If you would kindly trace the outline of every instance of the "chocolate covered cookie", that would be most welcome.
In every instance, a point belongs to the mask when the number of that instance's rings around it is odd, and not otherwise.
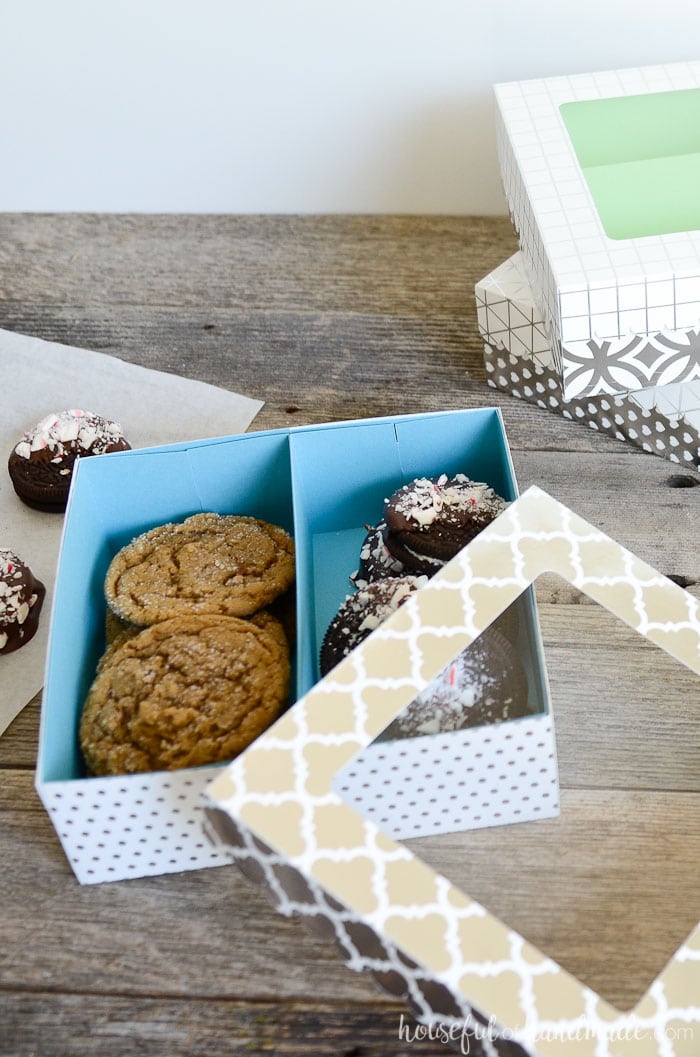
[[[282,528],[251,517],[203,513],[194,515],[179,523],[161,525],[136,538],[119,552],[111,562],[105,578],[105,593],[108,604],[121,619],[140,625],[148,625],[180,615],[195,613],[207,613],[231,616],[248,616],[269,605],[291,586],[295,573],[293,540]]]
[[[458,474],[452,477],[442,476],[418,478],[395,491],[385,502],[384,515],[388,530],[385,537],[386,544],[391,553],[406,566],[407,571],[431,575],[453,557],[506,507],[506,502],[486,483],[473,481],[464,474]]]
[[[37,631],[41,609],[45,596],[45,587],[33,574],[28,566],[11,550],[0,547],[0,654],[9,654],[29,642]]]
[[[282,633],[262,620],[261,625],[234,617],[190,614],[155,624],[107,651],[87,696],[80,722],[80,744],[90,774],[105,775],[174,769],[228,761],[237,755],[276,719],[288,701],[290,678],[289,654]]]
[[[405,576],[375,581],[345,599],[327,629],[321,647],[319,660],[321,675],[325,675],[356,647],[415,591],[428,582],[426,577]]]
[[[75,459],[130,449],[129,444],[117,423],[85,410],[72,409],[48,415],[22,436],[9,454],[8,471],[16,494],[27,505],[46,512],[63,512],[66,506]]]
[[[487,629],[436,676],[407,706],[385,731],[381,738],[393,739],[449,731],[498,722],[529,714],[527,678],[517,651],[505,635],[494,626]],[[328,627],[322,643],[319,660],[321,675],[326,675],[417,590],[429,581],[427,577],[404,576],[375,581],[346,598]]]
[[[387,527],[385,522],[380,522],[376,527],[367,526],[367,533],[360,549],[358,569],[349,578],[356,588],[362,588],[377,580],[405,575],[406,571],[404,564],[393,555],[387,546],[386,541]]]
[[[513,646],[497,629],[490,627],[452,661],[411,701],[382,734],[382,740],[448,732],[475,726],[497,723],[529,714],[527,679],[523,666]]]

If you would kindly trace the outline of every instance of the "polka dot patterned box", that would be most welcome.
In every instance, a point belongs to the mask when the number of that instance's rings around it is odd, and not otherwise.
[[[558,380],[567,399],[628,391],[700,378],[700,216],[697,191],[700,180],[700,61],[501,84],[496,86],[498,150],[504,189],[543,317]]]
[[[203,511],[245,514],[280,525],[294,535],[296,549],[297,625],[294,698],[301,696],[319,681],[319,651],[326,628],[352,586],[350,576],[357,568],[367,524],[380,521],[385,497],[416,476],[464,473],[474,480],[486,482],[509,503],[517,497],[517,489],[500,413],[490,408],[277,430],[81,461],[74,479],[60,554],[48,653],[36,785],[75,874],[82,883],[94,883],[219,865],[227,860],[203,833],[202,793],[219,768],[215,766],[87,778],[77,734],[82,706],[105,647],[104,575],[113,556],[135,536],[155,526]],[[559,811],[557,765],[546,675],[533,596],[527,587],[501,617],[501,592],[486,579],[481,582],[492,616],[502,622],[498,632],[520,667],[518,710],[450,733],[379,739],[349,761],[342,739],[312,737],[307,750],[331,763],[343,757],[348,766],[336,776],[339,794],[394,836],[404,837],[549,817]],[[463,629],[449,626],[449,609],[432,623],[436,649],[450,665]],[[384,680],[375,684],[366,711],[381,714],[406,684],[388,670]],[[403,653],[406,645],[401,635],[386,653]],[[504,691],[490,691],[497,707],[504,704]]]
[[[312,930],[334,942],[351,969],[370,973],[382,988],[405,1000],[412,1013],[460,1052],[493,1057],[692,1057],[700,1037],[700,924],[693,930],[631,1011],[618,1010],[412,853],[410,844],[397,844],[381,825],[341,797],[334,782],[337,772],[363,750],[438,670],[444,656],[438,647],[446,626],[453,630],[452,649],[460,649],[493,621],[492,594],[481,590],[487,582],[504,606],[544,572],[557,574],[700,676],[700,602],[541,490],[530,488],[286,714],[284,718],[218,775],[208,790],[208,822],[223,848],[248,876],[263,884],[281,913],[302,918]],[[396,693],[374,695],[392,677]]]
[[[518,252],[476,284],[477,319],[484,342],[484,360],[489,384],[565,417],[669,459],[682,465],[697,468],[700,464],[700,379],[652,387],[643,390],[568,399],[564,396],[544,316],[536,303],[522,253]],[[670,352],[673,340],[668,337],[665,346]],[[696,342],[700,350],[700,335]]]

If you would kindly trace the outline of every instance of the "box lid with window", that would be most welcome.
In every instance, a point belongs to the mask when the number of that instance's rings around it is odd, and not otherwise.
[[[696,193],[700,176],[700,61],[500,84],[496,86],[499,158],[506,195],[533,286],[548,327],[565,398],[636,390],[700,377],[700,207]]]

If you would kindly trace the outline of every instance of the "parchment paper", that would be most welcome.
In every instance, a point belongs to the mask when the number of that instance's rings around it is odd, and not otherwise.
[[[0,330],[0,546],[15,551],[47,588],[38,631],[31,641],[13,653],[0,656],[0,735],[42,687],[49,620],[63,515],[35,511],[21,503],[15,494],[5,465],[11,450],[22,434],[51,412],[75,408],[88,410],[118,422],[133,449],[246,431],[263,402],[199,382],[129,364],[115,357]]]

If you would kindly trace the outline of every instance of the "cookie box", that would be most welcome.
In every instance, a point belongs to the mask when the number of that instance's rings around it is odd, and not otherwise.
[[[356,567],[366,524],[380,520],[385,496],[414,476],[461,472],[488,483],[507,500],[516,499],[516,482],[499,411],[490,409],[407,416],[255,433],[83,460],[76,471],[65,520],[50,631],[36,785],[73,869],[83,884],[218,865],[226,858],[202,834],[202,792],[219,768],[209,767],[104,778],[85,778],[77,737],[79,714],[105,643],[103,581],[110,559],[129,539],[155,525],[202,511],[247,514],[279,524],[295,535],[297,571],[297,627],[295,697],[303,696],[317,681],[319,645],[326,627],[351,586],[348,577]],[[399,837],[542,817],[558,812],[558,784],[553,731],[536,613],[531,592],[516,601],[516,645],[527,670],[529,715],[487,728],[372,744],[337,778],[343,796]],[[381,711],[397,692],[390,670],[373,688],[367,702]],[[319,751],[332,769],[345,748],[332,736],[320,747],[315,739],[308,752]],[[489,610],[494,618],[502,607],[500,591],[482,583]],[[489,753],[498,749],[502,764],[496,773],[487,768]],[[437,769],[444,777],[438,789],[430,789]],[[336,720],[328,713],[329,731]]]
[[[700,467],[700,379],[627,392],[567,399],[564,395],[544,315],[540,310],[531,286],[523,254],[519,251],[477,283],[475,288],[479,329],[484,340],[484,361],[489,384],[569,419],[578,422],[685,466]]]
[[[691,1057],[700,1036],[700,924],[686,939],[637,1005],[626,1013],[615,1008],[411,852],[411,842],[400,844],[336,792],[333,775],[372,740],[438,669],[443,660],[436,645],[450,628],[455,652],[492,622],[496,608],[514,600],[542,573],[556,573],[700,676],[700,602],[536,487],[517,500],[271,728],[220,773],[208,788],[207,823],[222,847],[248,876],[263,884],[280,913],[300,917],[314,931],[334,941],[351,969],[368,972],[391,994],[404,998],[414,1015],[459,1052],[502,1057]],[[392,685],[393,694],[374,691]]]
[[[554,370],[566,399],[639,390],[700,378],[700,207],[697,193],[700,171],[700,61],[498,84],[495,88],[499,161],[506,197],[546,327],[554,361]]]

